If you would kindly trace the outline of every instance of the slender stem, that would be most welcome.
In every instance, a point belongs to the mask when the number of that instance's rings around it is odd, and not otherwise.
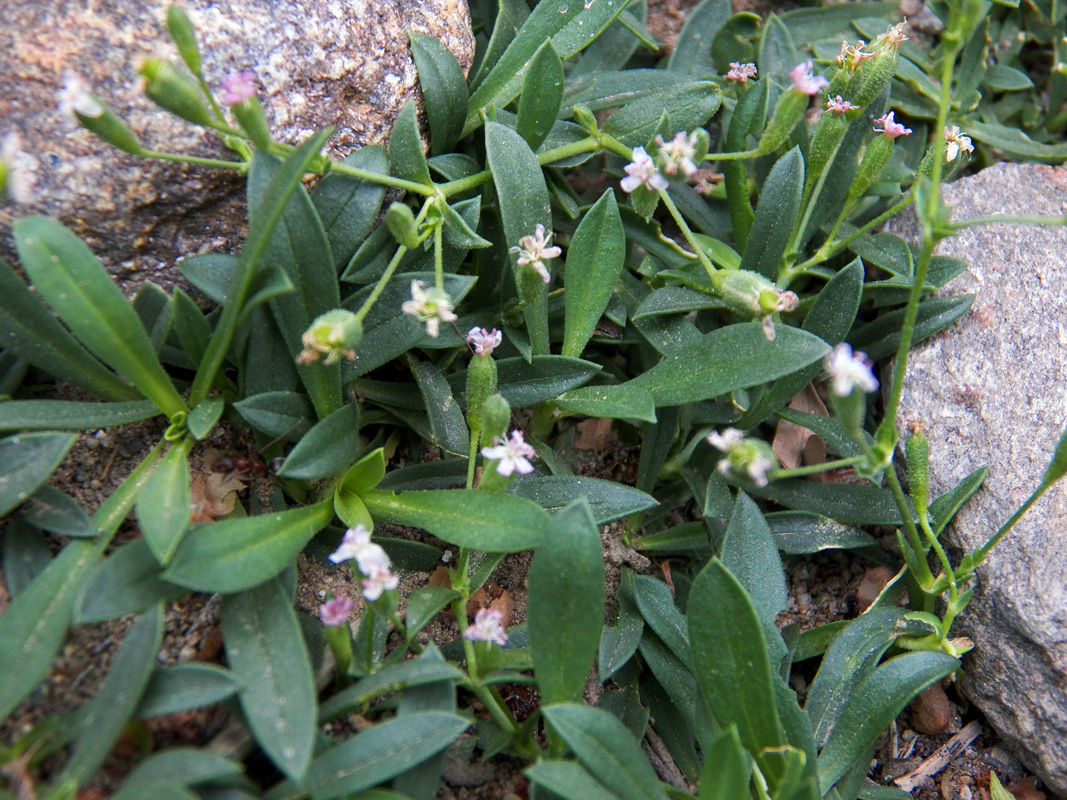
[[[980,225],[1001,224],[1036,225],[1040,226],[1049,225],[1062,225],[1067,224],[1067,217],[1063,216],[1056,217],[1027,215],[991,215],[974,217],[958,221],[953,221],[953,227],[959,229]]]
[[[579,141],[565,145],[537,154],[538,163],[543,166],[584,153],[596,151],[601,145],[596,138],[590,137]],[[491,171],[485,170],[469,176],[438,185],[435,189],[447,198],[471,190],[488,182],[492,177]]]
[[[752,150],[729,153],[710,153],[705,156],[705,160],[711,161],[738,160],[750,159],[762,156],[763,155],[768,155],[757,148]]]
[[[903,389],[903,384],[906,374],[907,358],[911,347],[918,310],[919,301],[925,284],[925,280],[936,243],[934,237],[926,237],[917,263],[908,305],[906,309],[901,338],[889,397],[886,403],[885,417],[892,425],[895,419]]]
[[[356,313],[356,317],[361,323],[367,315],[395,272],[407,250],[408,249],[401,244],[389,263],[385,271],[366,300],[363,305]]]
[[[972,565],[974,569],[982,564],[990,552],[1027,512],[1034,503],[1047,491],[1051,484],[1042,484],[1008,520],[987,543],[974,552],[971,558]]]
[[[921,529],[925,537],[937,555],[949,584],[950,602],[955,603],[959,597],[958,585],[955,572],[945,550],[931,529],[927,520],[924,515],[920,520]]]
[[[928,587],[932,584],[934,579],[925,558],[925,550],[919,537],[902,487],[894,469],[887,469],[885,474],[891,491],[901,512],[906,536],[913,552],[918,566],[922,574],[916,577],[922,587]]]
[[[150,150],[146,150],[142,155],[147,158],[153,158],[175,162],[227,169],[233,169],[243,173],[247,171],[249,165],[245,162],[203,158],[192,156]]]
[[[837,469],[849,467],[868,461],[868,456],[860,455],[817,464],[789,469],[773,470],[768,473],[767,477],[772,480],[807,476]]]
[[[698,242],[673,201],[666,190],[659,190],[658,195],[676,222],[699,261],[709,275],[713,277],[718,270],[711,262]]]
[[[442,219],[434,228],[434,253],[435,275],[435,285],[439,290],[444,291],[443,249],[443,231],[444,223]]]
[[[425,196],[432,196],[438,193],[437,187],[411,181],[376,172],[361,169],[333,161],[329,166],[329,171],[387,186],[398,188]]]

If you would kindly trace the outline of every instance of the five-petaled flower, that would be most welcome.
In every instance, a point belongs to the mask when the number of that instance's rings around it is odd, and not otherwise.
[[[666,178],[658,172],[656,164],[643,147],[635,147],[632,151],[632,162],[624,168],[627,175],[620,183],[621,188],[627,193],[631,193],[643,186],[650,191],[666,190],[669,184]]]
[[[225,105],[239,105],[256,96],[257,92],[254,73],[250,71],[240,71],[228,75],[222,82],[222,100]]]
[[[692,160],[696,153],[697,133],[687,134],[684,130],[675,134],[671,141],[665,143],[661,135],[657,134],[654,140],[658,147],[658,157],[664,173],[668,175],[676,175],[680,169],[687,177],[692,177],[697,171],[697,167]]]
[[[528,459],[536,455],[533,447],[525,442],[523,432],[515,429],[503,444],[498,444],[500,438],[494,437],[494,446],[483,448],[481,452],[484,457],[491,460],[497,461],[496,470],[502,476],[509,477],[515,472],[525,475],[535,471]]]
[[[440,323],[451,323],[459,318],[453,313],[452,300],[447,293],[435,287],[424,289],[424,285],[421,281],[413,280],[410,285],[412,299],[403,303],[401,308],[403,313],[414,316],[421,322],[425,323],[427,332],[430,337],[435,338],[439,335]]]
[[[881,133],[887,138],[894,139],[900,136],[912,134],[912,130],[899,123],[894,120],[894,112],[889,112],[878,119],[874,119],[875,123],[882,126],[881,128],[875,127],[875,131]]]
[[[727,428],[722,433],[714,432],[707,437],[707,442],[724,454],[717,466],[718,471],[725,475],[746,474],[759,488],[768,485],[768,472],[778,466],[773,453],[767,444],[759,440],[746,438],[740,430],[733,428]]]
[[[856,108],[851,102],[843,99],[841,95],[837,95],[835,98],[829,98],[826,102],[826,109],[833,112],[837,115],[842,115]]]
[[[464,634],[464,638],[474,641],[494,642],[502,647],[508,640],[508,636],[504,629],[503,620],[503,612],[494,608],[482,608],[477,611],[474,622],[468,627]]]
[[[793,87],[797,92],[811,96],[819,94],[821,90],[829,85],[825,77],[813,74],[813,63],[810,59],[798,65],[788,73],[793,82]]]
[[[845,397],[851,394],[854,388],[858,386],[865,392],[873,392],[878,388],[879,384],[872,371],[872,364],[865,354],[861,352],[854,353],[850,345],[841,342],[826,358],[826,373],[832,381],[832,393],[839,397]]]
[[[502,342],[502,333],[496,329],[488,330],[476,327],[470,330],[466,337],[466,341],[473,346],[476,355],[481,356],[489,356]]]
[[[970,137],[962,133],[958,126],[949,127],[944,128],[944,135],[946,142],[945,158],[946,162],[953,162],[961,152],[973,153],[974,148]]]
[[[757,73],[757,68],[755,64],[750,62],[748,63],[731,62],[729,70],[726,75],[726,79],[732,81],[744,84],[751,78],[755,78]]]
[[[64,79],[63,88],[56,93],[59,100],[58,111],[61,115],[77,123],[77,115],[90,118],[98,118],[104,114],[105,109],[90,92],[87,83],[71,70],[65,70],[63,75]]]
[[[546,231],[545,226],[541,223],[537,223],[534,234],[520,238],[519,245],[510,247],[509,252],[519,254],[517,261],[518,266],[531,266],[542,278],[545,283],[550,282],[550,274],[543,261],[559,257],[562,252],[561,247],[550,245],[554,234]]]
[[[335,597],[320,605],[318,612],[321,620],[327,627],[337,627],[343,625],[346,621],[354,606],[354,602],[350,598],[343,596]]]

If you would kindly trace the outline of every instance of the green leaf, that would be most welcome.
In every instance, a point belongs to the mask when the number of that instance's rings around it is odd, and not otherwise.
[[[645,146],[657,132],[658,134],[661,116],[665,113],[669,116],[671,131],[690,131],[705,124],[717,111],[721,102],[721,93],[715,84],[703,81],[696,81],[665,89],[656,95],[639,98],[631,102],[610,117],[604,125],[603,131],[629,147]]]
[[[757,62],[760,79],[766,79],[772,77],[785,78],[788,74],[801,60],[788,29],[777,14],[772,12],[766,19],[761,34]]]
[[[197,404],[191,411],[187,419],[187,427],[191,435],[198,440],[202,440],[208,435],[220,418],[225,405],[224,399],[218,395],[204,400]]]
[[[726,308],[726,304],[718,298],[710,296],[706,293],[682,286],[667,286],[652,291],[643,299],[633,313],[632,318],[635,321],[651,317],[687,313],[700,310],[716,310]]]
[[[48,400],[13,400],[0,403],[0,430],[45,430],[68,429],[77,430],[107,428],[151,418],[159,413],[158,407],[149,401],[103,403]]]
[[[743,492],[739,491],[721,549],[720,557],[723,564],[746,590],[761,621],[765,626],[773,624],[778,614],[786,609],[787,591],[784,569],[771,530],[756,504]]]
[[[776,678],[772,671],[760,620],[748,594],[740,583],[718,559],[712,559],[693,583],[688,604],[689,634],[694,671],[702,693],[720,726],[736,725],[742,742],[748,750],[755,753],[783,744],[773,684]]]
[[[737,103],[730,121],[725,139],[724,151],[731,152],[748,150],[748,135],[763,130],[768,111],[770,81],[760,81],[747,91]],[[748,177],[745,162],[737,160],[728,160],[722,164],[729,211],[734,232],[735,248],[746,251],[754,216],[749,195]],[[730,61],[748,62],[752,59],[741,56],[732,59],[727,53],[724,64],[713,43],[713,55],[721,73],[728,71]],[[715,37],[715,44],[719,43],[721,37],[733,36],[725,27]]]
[[[981,85],[995,91],[1018,91],[1033,88],[1033,82],[1025,72],[1002,64],[989,64],[986,69]]]
[[[968,122],[967,132],[973,139],[1012,157],[1045,162],[1062,162],[1067,156],[1067,144],[1061,143],[1053,145],[1035,142],[1022,131],[1016,128],[973,120]]]
[[[780,552],[791,554],[811,554],[825,550],[840,549],[850,549],[877,546],[877,540],[859,529],[841,524],[819,514],[810,512],[776,512],[764,516],[774,536],[774,544]]]
[[[25,520],[34,526],[54,534],[79,538],[90,538],[96,536],[98,532],[85,512],[77,502],[68,495],[48,485],[44,485],[37,490],[21,510],[21,514]]]
[[[164,624],[162,605],[157,605],[136,622],[124,639],[113,661],[103,686],[87,706],[80,734],[58,783],[71,781],[78,786],[83,785],[103,763],[128,722],[132,718],[151,675],[162,640]]]
[[[481,110],[493,105],[501,109],[519,94],[530,62],[545,41],[550,40],[558,56],[565,62],[593,41],[614,19],[626,5],[618,0],[598,0],[586,7],[582,3],[565,6],[551,3],[538,5],[530,14],[493,67],[482,79],[476,77],[477,87],[470,99],[463,134],[469,133],[481,123]],[[508,16],[507,24],[513,25],[519,12],[513,11]]]
[[[517,246],[521,238],[534,234],[538,224],[542,224],[548,232],[553,229],[549,196],[543,173],[536,156],[519,134],[500,123],[488,122],[485,127],[486,157],[497,191],[506,245]],[[546,300],[543,291],[538,298],[524,309],[524,316],[535,355],[548,354],[548,329]],[[522,268],[516,264],[517,255],[511,254],[510,259],[516,278],[516,283],[520,285]]]
[[[361,679],[355,684],[330,697],[322,706],[320,712],[320,721],[327,721],[343,714],[352,713],[382,696],[412,687],[444,682],[458,683],[464,679],[464,674],[452,664],[431,659],[420,658],[397,662]],[[444,587],[423,587],[440,589]]]
[[[443,750],[470,726],[470,721],[451,713],[436,711],[399,717],[377,725],[324,752],[313,761],[305,779],[300,783],[300,789],[310,794],[312,800],[331,800],[352,795],[378,785],[402,773]]]
[[[192,516],[193,507],[190,492],[191,481],[187,459],[189,447],[178,445],[171,447],[139,494],[136,505],[137,517],[145,541],[160,565],[166,566],[180,543]]]
[[[667,69],[694,78],[706,78],[717,76],[718,72],[711,56],[711,44],[716,33],[732,14],[731,3],[727,0],[705,0],[696,7],[690,10],[672,51],[667,61]]]
[[[568,249],[565,277],[565,319],[562,355],[579,357],[592,335],[611,298],[624,262],[626,241],[621,219],[613,191],[607,191],[585,215],[574,234]]]
[[[16,219],[12,228],[24,269],[42,296],[71,330],[91,352],[125,378],[169,416],[185,409],[185,405],[158,361],[154,348],[133,309],[97,259],[75,235],[52,220],[42,217]]]
[[[269,436],[286,440],[299,440],[311,427],[315,420],[313,407],[304,394],[295,392],[273,391],[251,395],[233,404],[234,408],[249,425]]]
[[[360,446],[359,433],[359,412],[357,403],[351,402],[334,411],[313,426],[289,453],[277,474],[281,477],[292,479],[316,480],[335,476],[351,465]]]
[[[409,642],[442,610],[453,600],[461,596],[456,590],[440,586],[424,586],[414,592],[408,599],[405,622]]]
[[[751,767],[738,735],[736,726],[731,726],[714,739],[706,756],[700,778],[698,800],[735,800],[748,795]]]
[[[200,310],[189,296],[180,288],[176,288],[174,292],[173,305],[173,329],[181,346],[192,362],[197,363],[202,360],[211,332],[211,327]]]
[[[316,693],[310,660],[290,598],[278,580],[272,580],[257,588],[226,598],[221,611],[221,624],[228,665],[243,687],[239,695],[242,711],[256,740],[277,767],[293,780],[300,780],[308,769],[316,734]]]
[[[423,398],[424,404],[429,420],[434,443],[454,454],[467,455],[470,448],[470,436],[462,410],[453,395],[451,388],[441,372],[433,363],[426,361],[416,361],[411,364],[412,372]]]
[[[554,398],[587,382],[601,368],[592,362],[564,356],[546,355],[534,357],[528,362],[520,357],[497,359],[498,378],[497,390],[508,402],[513,410],[527,408]],[[467,372],[465,370],[448,376],[448,381],[461,406],[466,408],[465,388]]]
[[[579,498],[587,500],[596,525],[602,525],[654,507],[659,504],[652,496],[634,488],[610,481],[593,478],[568,476],[530,476],[512,482],[508,487],[508,493],[532,500],[548,511],[559,511]]]
[[[4,261],[0,259],[0,294],[5,300],[0,306],[0,332],[6,352],[12,353],[57,377],[80,387],[103,399],[117,401],[141,397],[140,393],[122,381],[98,361],[68,332],[39,297],[28,289],[12,268]]]
[[[324,176],[311,192],[311,199],[324,226],[333,256],[335,269],[340,270],[346,265],[358,247],[370,232],[377,217],[385,192],[384,185],[334,172]],[[387,176],[389,167],[388,155],[380,145],[370,145],[359,148],[344,159],[341,165]]]
[[[605,596],[605,580],[599,533],[587,501],[577,499],[553,518],[552,535],[544,537],[538,546],[529,570],[527,620],[529,641],[540,694],[544,703],[574,702],[580,699],[597,651],[603,624]]]
[[[676,72],[663,69],[635,69],[592,73],[569,77],[563,103],[566,114],[575,105],[586,105],[594,112],[624,105],[643,96],[654,95],[668,88],[689,82],[686,77]],[[695,9],[689,16],[687,21],[693,19]]]
[[[754,62],[756,58],[756,49],[755,44],[758,39],[761,20],[759,16],[750,12],[739,12],[729,17],[715,34],[711,44],[711,54],[717,68],[717,73],[724,74],[728,71],[731,62]],[[736,149],[728,144],[726,149],[731,150]]]
[[[198,591],[229,593],[240,592],[268,580],[294,561],[297,555],[315,534],[329,523],[333,516],[333,502],[324,501],[315,505],[268,515],[195,525],[188,530],[169,566],[162,576],[167,581]]]
[[[182,259],[178,266],[179,271],[192,285],[217,304],[222,305],[226,302],[229,289],[240,266],[240,257],[231,255],[218,253],[199,254]]]
[[[237,693],[240,687],[233,673],[221,667],[212,664],[186,663],[168,667],[157,668],[153,671],[136,712],[137,718],[142,719],[173,714],[218,703]]]
[[[1067,472],[1067,428],[1065,428],[1058,441],[1051,460],[1042,477],[1041,486],[1050,486],[1062,479]]]
[[[530,10],[524,0],[499,0],[496,4],[496,17],[488,45],[477,61],[477,69],[471,69],[469,82],[471,89],[476,89],[497,63],[529,15]]]
[[[94,565],[80,593],[75,608],[75,621],[79,624],[90,624],[142,613],[157,603],[169,604],[188,594],[188,590],[160,579],[162,568],[151,551],[144,538],[133,541],[117,549],[104,560]]]
[[[593,386],[586,386],[566,392],[555,398],[554,402],[561,408],[572,413],[601,418],[607,418],[656,423],[655,404],[652,395],[644,389],[628,384],[601,384]]]
[[[819,337],[792,327],[775,325],[776,339],[772,342],[767,340],[759,323],[741,323],[714,330],[670,357],[664,359],[651,369],[628,383],[650,391],[658,407],[681,405],[718,396],[737,389],[749,387],[786,375],[820,359],[831,350]]]
[[[42,532],[26,522],[18,515],[8,521],[4,529],[2,557],[2,565],[6,587],[11,597],[15,597],[31,585],[33,580],[47,568],[52,559],[52,554],[48,542]]]
[[[458,202],[455,206],[444,203],[439,206],[445,223],[444,234],[445,242],[465,252],[471,249],[480,249],[492,246],[491,242],[478,235],[474,229],[477,225],[480,214],[480,208],[481,196]],[[464,215],[468,215],[473,219],[469,224]]]
[[[385,476],[386,468],[384,452],[384,448],[377,448],[362,458],[345,473],[338,484],[340,490],[358,495],[377,486]]]
[[[388,149],[390,162],[396,175],[406,180],[431,186],[432,182],[419,130],[415,99],[411,98],[404,103],[390,133]]]
[[[546,789],[565,800],[620,800],[620,796],[611,791],[593,777],[579,763],[568,761],[541,761],[523,772],[533,783]]]
[[[748,243],[742,256],[741,269],[760,273],[771,281],[777,280],[781,263],[801,211],[801,201],[804,185],[804,161],[798,146],[779,159],[765,181],[757,208]]]
[[[813,42],[833,36],[836,40],[847,34],[851,35],[853,31],[851,25],[852,20],[864,17],[881,17],[894,22],[898,19],[899,7],[891,0],[884,0],[880,2],[857,4],[837,4],[819,7],[801,8],[787,12],[781,17],[795,42]]]
[[[1013,800],[1014,796],[1011,792],[1004,788],[995,772],[990,771],[990,790],[992,800]]]
[[[691,666],[691,656],[686,617],[679,611],[674,601],[674,595],[666,583],[648,576],[635,576],[633,582],[634,599],[647,625],[671,651],[679,661],[687,667]]]
[[[550,40],[546,40],[536,52],[528,65],[519,101],[516,131],[535,152],[540,147],[555,123],[559,113],[564,90],[564,76],[563,65]]]
[[[209,750],[190,747],[175,747],[154,754],[137,765],[123,784],[120,796],[135,787],[143,787],[146,793],[148,788],[162,784],[177,784],[191,786],[213,783],[227,783],[243,777],[244,771],[241,765]],[[132,800],[136,796],[131,793],[128,800]]]
[[[421,528],[450,543],[490,553],[516,552],[538,546],[545,532],[551,530],[554,524],[540,506],[529,500],[511,495],[470,490],[444,490],[403,492],[397,495],[387,491],[371,490],[363,494],[363,499],[375,521]]]
[[[270,193],[278,190],[277,182],[289,176],[291,163],[257,151],[248,173],[248,197],[250,225],[253,232],[270,220],[259,221],[264,217],[273,218],[280,212],[263,253],[264,265],[282,269],[294,287],[293,291],[270,300],[270,308],[292,357],[296,359],[302,348],[301,336],[318,316],[341,305],[333,255],[322,223],[303,185],[296,186],[281,209],[277,209]],[[325,367],[321,364],[298,365],[298,371],[320,418],[339,408],[342,401],[339,367]],[[256,266],[244,303],[250,304],[255,281],[264,268]],[[254,242],[251,235],[246,248]]]
[[[633,572],[624,567],[620,572],[620,583],[614,599],[618,610],[615,626],[603,628],[598,653],[598,665],[601,682],[605,682],[627,662],[636,651],[641,639],[644,626],[644,620],[637,607],[633,592]]]
[[[759,497],[770,498],[788,508],[809,511],[827,516],[844,524],[897,526],[903,524],[900,512],[890,491],[867,485],[824,484],[795,479],[777,480],[765,488],[746,486],[746,491]]]
[[[0,516],[5,515],[21,504],[44,484],[63,460],[77,439],[75,434],[45,433],[30,433],[0,439]]]
[[[464,126],[468,97],[467,85],[463,70],[449,49],[437,40],[416,32],[409,32],[409,39],[423,94],[430,133],[432,155],[452,152]]]
[[[957,659],[940,652],[922,651],[901,655],[881,665],[859,685],[846,704],[826,745],[821,752],[818,765],[820,782],[825,792],[841,778],[857,760],[866,755],[867,750],[911,700],[926,687],[943,678],[961,666]]]
[[[542,712],[549,726],[566,744],[582,765],[601,783],[623,800],[666,800],[667,795],[648,759],[633,736],[617,718],[597,708],[569,704],[545,706]]]

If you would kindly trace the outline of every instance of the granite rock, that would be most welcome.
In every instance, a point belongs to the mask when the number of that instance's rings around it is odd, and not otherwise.
[[[945,539],[957,551],[970,551],[986,542],[1036,487],[1067,419],[1067,322],[1063,310],[1067,280],[1067,230],[989,224],[968,229],[941,243],[937,253],[965,259],[970,267],[951,284],[945,294],[976,293],[973,310],[956,325],[913,350],[901,408],[900,433],[903,438],[911,424],[921,425],[930,440],[932,491],[941,494],[976,469],[991,466],[984,486],[960,513]],[[979,573],[974,598],[955,631],[974,640],[975,649],[965,657],[964,693],[981,709],[1005,741],[1056,793],[1067,794],[1067,481],[1050,490],[994,551]],[[1067,209],[1067,169],[1002,163],[943,188],[943,196],[957,219],[995,214],[1062,216]],[[914,239],[914,218],[897,222],[892,231]]]
[[[179,256],[200,252],[234,252],[244,239],[243,181],[228,171],[140,159],[119,152],[60,117],[55,108],[65,69],[80,74],[98,96],[110,104],[150,148],[216,158],[229,158],[212,136],[158,109],[139,93],[137,67],[142,58],[160,56],[179,61],[165,29],[166,4],[150,0],[122,0],[116,4],[82,0],[0,1],[0,135],[15,129],[34,169],[34,201],[16,208],[0,207],[0,257],[12,260],[11,216],[38,213],[52,215],[84,237],[121,282],[148,279],[167,285],[167,267]],[[409,30],[442,40],[466,70],[473,60],[473,39],[466,0],[185,0],[184,6],[197,29],[206,79],[216,89],[229,72],[253,70],[276,138],[293,144],[330,124],[338,127],[328,149],[339,158],[363,145],[384,141],[404,101],[417,94],[418,79],[408,44]]]

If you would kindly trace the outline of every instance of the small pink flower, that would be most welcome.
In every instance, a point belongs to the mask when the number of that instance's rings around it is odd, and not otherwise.
[[[821,90],[829,85],[825,77],[813,74],[813,62],[809,60],[796,66],[789,74],[793,82],[793,88],[800,93],[812,96],[818,95]]]
[[[665,190],[669,187],[669,183],[665,177],[659,174],[655,163],[642,146],[632,149],[632,162],[625,167],[626,176],[620,183],[621,189],[630,194],[643,185],[650,191]]]
[[[835,98],[831,98],[826,101],[826,109],[840,116],[856,108],[851,102],[844,100],[841,95],[837,95]]]
[[[893,139],[903,135],[911,134],[912,130],[899,123],[894,120],[894,112],[890,112],[875,120],[875,123],[882,125],[882,128],[874,127],[875,131],[883,134],[886,138]]]
[[[239,105],[256,96],[257,92],[254,73],[250,71],[242,71],[240,72],[232,73],[223,80],[222,85],[223,94],[222,99],[224,104],[232,106]]]
[[[745,83],[751,78],[756,78],[757,70],[755,63],[748,63],[742,64],[738,62],[731,62],[730,69],[726,75],[726,79],[740,83]]]
[[[697,133],[688,134],[684,131],[679,131],[670,142],[665,143],[661,135],[657,134],[654,140],[659,149],[657,154],[665,174],[674,176],[680,170],[688,177],[692,177],[698,170],[692,159],[696,155]]]
[[[542,278],[545,283],[550,282],[550,274],[543,261],[559,257],[563,251],[557,246],[550,246],[554,233],[547,232],[543,224],[537,223],[534,234],[520,238],[518,245],[510,248],[508,252],[520,254],[516,262],[520,266],[530,265]]]
[[[502,334],[497,328],[490,331],[483,328],[479,328],[475,327],[470,330],[466,337],[466,341],[474,347],[475,354],[479,356],[489,356],[502,342]]]
[[[398,589],[399,579],[387,565],[375,565],[366,576],[362,582],[363,590],[362,595],[367,602],[373,602],[379,599],[385,591]]]
[[[483,448],[481,452],[484,457],[491,460],[497,461],[496,470],[502,476],[509,477],[516,471],[524,475],[533,472],[534,468],[528,459],[536,455],[534,448],[525,442],[523,433],[519,430],[514,430],[504,444],[497,444],[492,447]],[[494,437],[494,442],[500,441]]]
[[[334,597],[319,607],[319,614],[320,618],[325,625],[329,627],[337,627],[345,623],[354,606],[354,602],[347,597]]]
[[[464,638],[474,641],[494,642],[502,647],[508,640],[508,636],[503,628],[503,612],[494,608],[482,608],[476,612],[475,621],[469,626],[464,634]]]

